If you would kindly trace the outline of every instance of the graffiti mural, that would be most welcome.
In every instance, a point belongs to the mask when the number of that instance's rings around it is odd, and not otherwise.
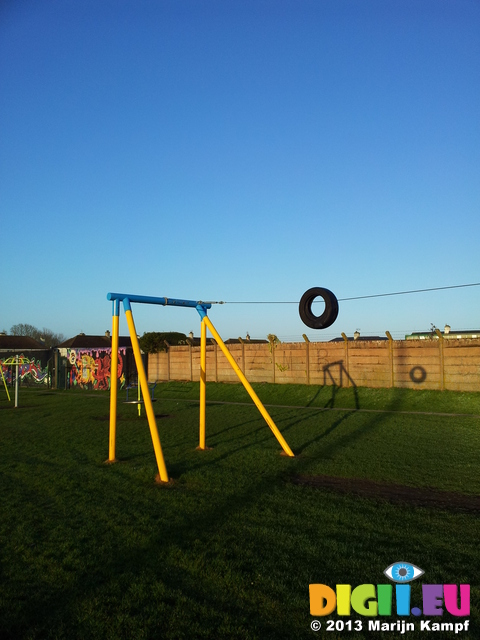
[[[29,358],[22,354],[18,356],[12,356],[0,358],[0,365],[2,368],[3,376],[7,384],[13,384],[16,374],[16,363],[19,362],[18,366],[19,378],[21,382],[26,382],[30,380],[38,384],[47,384],[49,380],[48,373],[48,365],[43,369],[40,360],[35,361],[35,358]]]
[[[111,349],[66,349],[66,357],[68,361],[68,367],[70,388],[77,386],[81,388],[99,390],[108,390],[110,387],[110,379]],[[119,348],[118,359],[117,378],[120,380],[120,389],[125,385],[124,362],[126,352],[126,348]]]

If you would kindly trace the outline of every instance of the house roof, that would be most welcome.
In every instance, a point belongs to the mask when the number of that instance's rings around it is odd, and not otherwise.
[[[225,339],[225,344],[239,344],[243,342],[245,344],[268,344],[269,341],[265,339],[244,339],[240,340],[239,338],[235,339],[236,338],[230,338],[226,340]]]
[[[244,344],[268,344],[268,340],[260,339],[251,339],[247,340],[245,339],[241,340],[237,338],[230,338],[223,341],[227,345],[235,344],[239,344],[243,341]],[[186,344],[196,347],[201,345],[201,337],[186,337]],[[215,340],[212,338],[207,338],[207,344],[215,344]]]
[[[384,341],[388,340],[388,338],[384,336],[360,336],[356,339],[353,337],[347,337],[348,341],[353,341],[357,342],[362,341]],[[345,338],[341,337],[337,337],[329,341],[332,342],[343,342]]]
[[[0,335],[0,349],[3,350],[38,350],[36,349],[47,350],[46,345],[29,336],[5,335]]]
[[[81,333],[63,342],[56,347],[59,348],[84,349],[90,349],[111,348],[111,337],[104,335],[97,336],[93,335],[86,335]],[[131,338],[127,336],[119,336],[119,347],[131,347]]]
[[[441,332],[444,337],[448,337],[450,335],[458,335],[469,336],[473,334],[480,335],[480,329],[471,329],[469,330],[449,330],[448,332],[442,331]],[[429,331],[423,332],[414,332],[408,335],[413,336],[431,336],[435,337],[437,335]]]

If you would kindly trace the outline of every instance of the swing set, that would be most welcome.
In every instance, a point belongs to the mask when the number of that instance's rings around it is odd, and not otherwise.
[[[206,355],[207,327],[213,337],[247,391],[287,456],[294,458],[294,454],[226,346],[207,315],[207,310],[212,307],[212,303],[163,297],[155,297],[118,293],[107,293],[107,299],[112,301],[112,346],[111,365],[110,406],[109,455],[107,463],[116,463],[116,427],[118,387],[116,377],[118,362],[119,323],[120,302],[122,302],[129,330],[138,376],[138,383],[143,399],[159,473],[158,478],[160,482],[167,483],[169,478],[164,459],[147,379],[142,359],[131,307],[132,303],[148,304],[192,308],[197,310],[201,319],[200,395],[199,450],[206,450]]]

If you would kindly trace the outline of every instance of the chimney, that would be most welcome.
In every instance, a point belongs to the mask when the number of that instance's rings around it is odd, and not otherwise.
[[[105,332],[105,337],[110,338],[110,332],[111,331],[107,330]]]

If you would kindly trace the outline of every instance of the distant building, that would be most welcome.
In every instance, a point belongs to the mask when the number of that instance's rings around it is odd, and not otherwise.
[[[110,332],[106,331],[104,335],[97,336],[81,333],[61,343],[55,350],[55,388],[70,388],[77,387],[85,389],[99,390],[110,388],[111,339]],[[137,376],[136,369],[130,337],[119,336],[117,377],[121,387],[125,386],[136,380]]]
[[[389,339],[385,336],[360,336],[362,335],[354,336],[352,337],[347,336],[347,341],[361,342],[362,341],[384,341]],[[328,342],[344,342],[344,337],[336,337]]]
[[[480,329],[472,330],[456,330],[452,331],[449,325],[445,325],[444,331],[440,332],[444,339],[471,339],[480,338]],[[430,330],[431,331],[419,332],[414,332],[405,336],[405,340],[414,340],[439,339],[438,335],[434,331]]]
[[[270,342],[266,339],[252,339],[248,336],[249,337],[244,339],[240,338],[230,338],[224,341],[225,345],[234,344],[239,344],[243,343],[254,344],[267,344]]]

